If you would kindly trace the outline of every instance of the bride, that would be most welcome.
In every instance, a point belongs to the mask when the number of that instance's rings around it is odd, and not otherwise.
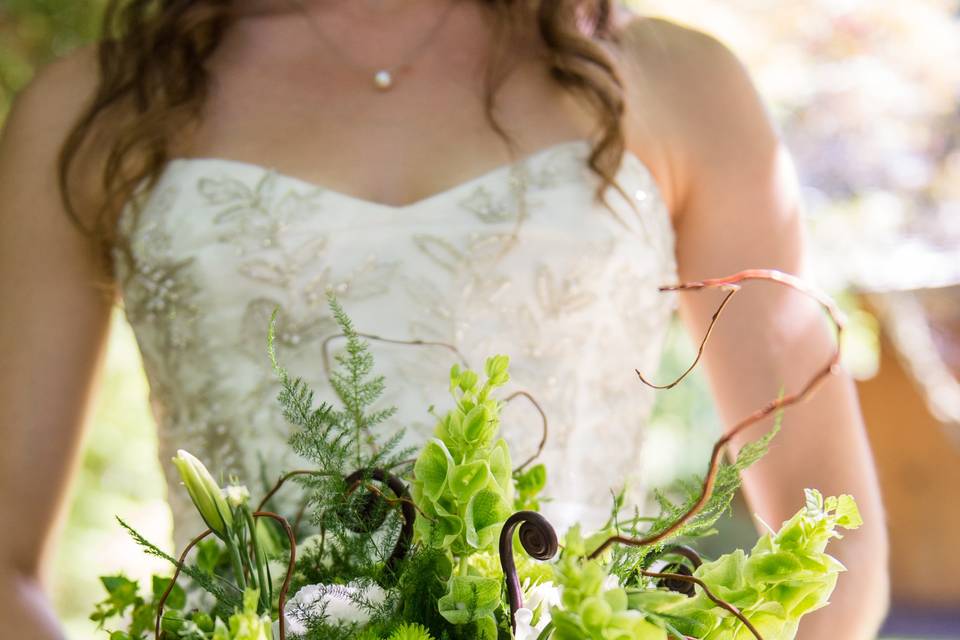
[[[718,300],[709,294],[660,294],[658,286],[758,267],[801,273],[803,248],[797,189],[791,164],[744,70],[728,50],[707,36],[660,20],[631,16],[604,0],[129,0],[109,3],[106,39],[97,50],[81,50],[49,66],[18,99],[0,143],[0,282],[6,302],[0,309],[0,427],[3,431],[0,497],[8,517],[0,532],[0,618],[9,637],[42,639],[62,637],[41,592],[42,561],[54,531],[102,359],[111,305],[121,299],[142,350],[165,463],[177,446],[252,484],[290,464],[263,346],[268,315],[280,306],[279,346],[284,364],[328,395],[322,364],[332,325],[325,294],[334,291],[361,331],[396,339],[455,345],[473,364],[494,353],[511,354],[514,384],[538,397],[550,418],[551,518],[593,522],[613,487],[630,480],[637,500],[639,451],[652,394],[632,372],[654,370],[674,306],[696,340],[702,335]],[[804,487],[855,494],[868,524],[841,547],[847,575],[829,608],[808,619],[802,638],[873,638],[886,605],[886,539],[876,481],[853,384],[841,373],[788,415],[773,452],[744,478],[745,494],[760,519],[775,525],[794,512]],[[739,295],[714,333],[704,361],[723,421],[731,424],[785,389],[796,389],[830,354],[832,337],[817,308],[762,284]],[[441,401],[451,353],[439,347],[376,343],[374,352],[411,443],[423,440],[432,426],[424,407]],[[512,403],[503,421],[518,452],[537,447],[532,407]],[[196,527],[171,477],[170,496],[179,541]]]

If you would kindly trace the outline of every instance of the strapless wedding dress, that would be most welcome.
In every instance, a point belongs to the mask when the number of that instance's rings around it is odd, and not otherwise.
[[[598,179],[586,168],[587,141],[561,143],[407,206],[390,206],[357,198],[258,165],[210,157],[171,160],[153,190],[143,190],[127,205],[119,224],[130,248],[115,255],[125,310],[139,344],[149,384],[178,544],[203,528],[169,460],[179,447],[191,451],[224,479],[236,475],[257,495],[283,471],[300,466],[285,444],[291,432],[276,404],[277,385],[265,350],[269,315],[279,306],[278,349],[281,364],[313,385],[319,400],[335,401],[324,374],[322,342],[338,330],[327,307],[326,292],[334,291],[359,331],[397,340],[420,340],[454,345],[476,369],[493,353],[510,355],[512,380],[504,394],[523,389],[535,396],[548,416],[550,437],[541,458],[549,467],[547,514],[561,527],[577,519],[598,525],[609,515],[610,491],[629,484],[634,499],[641,497],[639,459],[654,393],[639,382],[633,369],[653,373],[659,362],[676,294],[657,291],[677,279],[671,220],[651,174],[637,156],[626,154],[617,177],[630,201],[610,188],[607,208],[593,199]],[[419,445],[433,433],[432,404],[441,413],[452,404],[447,391],[449,367],[457,359],[447,348],[371,342],[377,372],[387,377],[382,405],[400,408],[385,429],[406,429],[407,442]],[[501,427],[517,463],[535,452],[541,433],[539,413],[519,397],[505,408]]]

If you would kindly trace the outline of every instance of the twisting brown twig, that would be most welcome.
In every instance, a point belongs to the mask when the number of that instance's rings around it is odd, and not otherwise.
[[[464,367],[469,368],[469,364],[467,359],[457,347],[448,343],[433,341],[426,341],[418,339],[410,340],[392,339],[379,336],[373,334],[357,333],[356,336],[366,339],[384,343],[411,346],[431,346],[444,348],[452,352],[460,360]],[[347,337],[342,333],[337,333],[326,337],[322,343],[322,360],[325,374],[329,382],[331,373],[328,344],[336,339]]]
[[[393,551],[386,564],[388,571],[395,572],[400,564],[406,557],[412,544],[417,507],[411,498],[407,486],[396,476],[381,468],[359,469],[345,478],[345,483],[349,486],[345,495],[350,496],[360,485],[373,490],[378,497],[385,498],[384,494],[364,480],[368,478],[387,485],[396,497],[396,502],[387,504],[399,504],[402,518],[401,530]]]
[[[285,603],[293,573],[295,568],[296,556],[296,539],[288,520],[273,512],[257,511],[251,515],[255,518],[266,518],[271,519],[279,523],[282,527],[288,538],[290,546],[290,551],[286,576],[279,592],[278,601],[279,621],[279,640],[286,640],[285,617]]]
[[[391,498],[385,494],[378,488],[367,482],[364,486],[367,490],[383,500],[387,506],[394,507],[399,505],[408,504],[414,508],[424,519],[433,522],[434,520],[410,498]],[[359,482],[352,487],[351,492],[359,487]]]
[[[661,287],[660,291],[681,290],[701,290],[705,288],[730,287],[748,280],[769,280],[796,290],[814,299],[824,307],[837,328],[836,347],[829,360],[798,392],[780,397],[771,401],[745,418],[728,430],[714,445],[707,473],[704,480],[700,496],[691,508],[663,531],[641,538],[634,538],[618,535],[610,537],[590,555],[591,559],[599,556],[613,544],[623,544],[636,547],[656,544],[668,538],[702,510],[709,500],[714,488],[723,452],[731,440],[747,428],[781,408],[795,404],[803,400],[821,384],[827,376],[837,370],[840,360],[840,340],[845,323],[844,316],[833,300],[795,276],[777,271],[764,269],[754,269],[739,272],[727,277]],[[724,305],[739,287],[724,299]]]
[[[743,624],[747,627],[757,640],[763,640],[762,636],[748,619],[742,614],[738,608],[714,595],[702,580],[693,576],[689,576],[677,573],[662,573],[646,571],[641,571],[642,576],[663,580],[674,580],[692,583],[700,587],[706,596],[718,606],[729,612],[733,615]]]
[[[331,477],[335,474],[318,471],[308,470],[295,470],[280,477],[274,486],[264,497],[257,506],[257,510],[262,510],[269,501],[283,486],[290,479],[297,476],[305,475],[324,476]]]
[[[541,455],[547,443],[549,433],[548,428],[548,422],[546,414],[539,402],[528,391],[519,390],[505,398],[504,403],[508,403],[518,397],[524,397],[531,403],[540,415],[542,422],[542,435],[536,452],[521,464],[514,469],[514,473],[521,472]]]
[[[672,388],[681,382],[688,374],[692,372],[701,359],[703,353],[707,342],[719,317],[732,296],[740,290],[739,285],[729,285],[729,291],[722,301],[713,315],[710,323],[699,345],[697,354],[694,360],[684,372],[676,379],[668,384],[658,385],[645,379],[643,375],[639,370],[635,370],[640,380],[652,388],[664,390]],[[670,290],[669,289],[661,287],[660,291]]]
[[[208,536],[214,532],[210,529],[204,530],[204,532],[192,539],[182,552],[176,565],[175,572],[158,601],[155,628],[155,640],[160,640],[161,627],[161,623],[164,607],[167,600],[174,587],[184,565],[188,554],[197,544]]]

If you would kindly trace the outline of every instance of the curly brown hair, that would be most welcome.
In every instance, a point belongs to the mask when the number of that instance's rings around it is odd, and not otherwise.
[[[210,88],[208,62],[234,18],[236,0],[108,0],[103,22],[103,36],[98,47],[99,82],[92,100],[64,141],[58,164],[59,185],[64,207],[74,223],[93,238],[109,266],[111,249],[122,244],[116,228],[118,214],[142,184],[152,189],[172,155],[171,145],[175,135],[200,119]],[[509,43],[518,20],[535,20],[539,35],[546,48],[551,76],[563,87],[585,100],[596,117],[598,130],[587,164],[600,179],[597,195],[602,201],[607,186],[618,188],[614,178],[625,148],[622,120],[624,105],[622,85],[614,64],[601,42],[615,39],[611,23],[611,0],[538,0],[532,4],[524,0],[481,0],[494,11],[493,56],[487,67],[485,107],[488,123],[506,142],[510,141],[494,116],[495,95],[510,69]],[[82,149],[106,121],[110,121],[101,180],[103,199],[91,219],[83,221],[70,188],[70,176]]]

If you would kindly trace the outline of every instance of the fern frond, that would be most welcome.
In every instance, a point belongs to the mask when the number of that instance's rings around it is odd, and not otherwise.
[[[229,610],[242,607],[242,593],[232,584],[221,578],[219,583],[215,581],[216,577],[206,573],[191,565],[185,563],[181,568],[181,572],[193,579],[197,585],[215,597],[218,602]],[[175,567],[179,565],[178,560],[169,555],[152,543],[125,521],[117,517],[119,523],[139,546],[148,554],[168,561]]]

